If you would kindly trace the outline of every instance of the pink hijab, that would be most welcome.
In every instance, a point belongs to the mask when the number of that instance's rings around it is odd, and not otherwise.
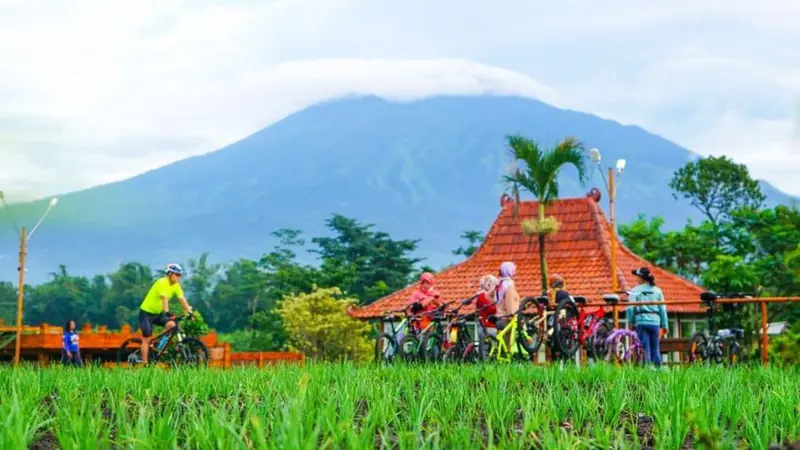
[[[499,303],[503,302],[506,293],[510,287],[514,286],[514,281],[513,279],[516,273],[517,268],[514,262],[507,261],[501,264],[499,272],[500,275],[498,287],[496,293],[496,298],[495,302],[499,304]]]

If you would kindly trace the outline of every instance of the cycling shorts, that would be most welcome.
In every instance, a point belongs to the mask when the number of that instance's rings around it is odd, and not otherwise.
[[[151,337],[153,332],[153,325],[165,326],[168,321],[168,319],[165,314],[155,314],[149,313],[143,310],[140,310],[139,315],[139,324],[141,332],[144,337]]]

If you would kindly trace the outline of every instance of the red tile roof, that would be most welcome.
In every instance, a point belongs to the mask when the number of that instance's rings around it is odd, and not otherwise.
[[[589,303],[601,303],[603,294],[611,292],[610,245],[610,226],[594,198],[588,197],[556,200],[546,207],[546,215],[556,217],[561,224],[559,231],[545,240],[549,273],[562,275],[571,294],[585,296]],[[538,203],[534,201],[520,202],[517,220],[512,217],[513,203],[504,200],[502,209],[479,249],[467,260],[436,274],[436,286],[446,300],[469,298],[477,291],[479,278],[485,274],[496,274],[502,261],[514,261],[517,266],[516,285],[521,295],[537,295],[542,291],[537,238],[530,238],[522,233],[520,221],[538,215]],[[638,282],[630,271],[643,266],[649,267],[667,300],[698,300],[703,289],[689,281],[645,261],[620,243],[617,252],[617,269],[618,283],[621,290],[632,289]],[[405,306],[416,285],[414,284],[365,306],[349,311],[353,317],[366,319],[380,317],[387,311],[400,309]],[[669,308],[669,312],[688,313],[699,313],[703,311],[699,305],[676,305]]]

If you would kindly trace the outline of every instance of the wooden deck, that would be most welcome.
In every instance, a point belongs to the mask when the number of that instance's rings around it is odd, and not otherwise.
[[[210,367],[226,368],[251,365],[261,368],[278,363],[304,364],[304,354],[289,352],[233,352],[230,344],[219,341],[217,333],[209,333],[199,339],[209,348]],[[112,332],[102,325],[94,329],[87,324],[79,331],[81,356],[86,363],[98,362],[106,366],[117,366],[116,359],[117,351],[124,341],[133,337],[142,337],[138,332],[134,333],[127,324],[120,331]],[[21,356],[24,361],[35,361],[38,365],[46,367],[52,362],[58,362],[61,357],[63,328],[46,324],[42,324],[36,327],[24,326],[21,341]],[[13,361],[16,333],[16,327],[0,326],[0,361]]]

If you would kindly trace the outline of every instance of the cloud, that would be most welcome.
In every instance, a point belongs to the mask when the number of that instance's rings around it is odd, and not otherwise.
[[[677,1],[647,6],[631,0],[550,2],[461,0],[455,1],[278,0],[253,2],[143,0],[136,2],[36,2],[0,0],[0,43],[0,61],[0,157],[9,169],[0,174],[0,186],[20,199],[121,179],[184,157],[217,149],[315,102],[348,93],[369,93],[400,100],[442,93],[512,93],[646,127],[702,154],[727,154],[748,164],[754,174],[800,195],[800,181],[790,173],[800,168],[796,135],[800,81],[800,3],[780,1]]]

